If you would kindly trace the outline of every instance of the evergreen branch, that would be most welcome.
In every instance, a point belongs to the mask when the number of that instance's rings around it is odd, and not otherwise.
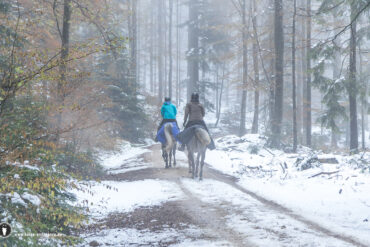
[[[366,9],[370,7],[370,0],[368,0],[364,7],[361,8],[360,11],[358,11],[354,17],[348,25],[347,25],[339,32],[332,38],[334,39],[331,39],[331,42],[333,42],[342,34],[352,26],[359,17]]]

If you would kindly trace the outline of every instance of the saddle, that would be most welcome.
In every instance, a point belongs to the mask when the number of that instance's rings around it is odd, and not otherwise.
[[[195,134],[195,129],[200,128],[201,128],[207,131],[208,132],[206,128],[202,125],[198,125],[198,124],[187,128],[181,132],[177,135],[177,140],[178,138],[179,142],[186,144],[190,141]],[[211,139],[211,143],[208,146],[208,147],[210,150],[214,150],[215,148],[215,144],[212,137],[210,135]]]
[[[164,145],[166,144],[166,140],[164,130],[166,124],[171,124],[172,126],[171,132],[174,137],[176,141],[179,141],[177,137],[180,132],[180,131],[176,123],[177,122],[170,122],[163,124],[163,125],[157,133],[157,140]]]
[[[201,128],[205,130],[207,129],[202,125],[194,125],[192,126],[187,128],[181,132],[177,135],[178,140],[182,143],[187,144],[195,134],[195,129],[200,128]]]

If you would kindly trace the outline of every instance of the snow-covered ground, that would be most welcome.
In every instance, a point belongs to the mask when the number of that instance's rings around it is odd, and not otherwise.
[[[293,211],[293,215],[280,211],[239,190],[228,182],[218,179],[213,175],[205,173],[205,180],[201,182],[188,178],[186,158],[183,152],[178,152],[178,167],[173,169],[164,169],[159,150],[149,146],[135,146],[125,143],[121,145],[119,152],[102,154],[102,163],[109,174],[118,175],[130,178],[131,174],[143,174],[132,180],[92,182],[82,182],[84,190],[75,190],[80,205],[88,206],[92,224],[104,224],[100,230],[82,235],[85,240],[83,246],[96,242],[105,246],[177,246],[235,246],[239,245],[266,246],[352,246],[347,239],[353,239],[370,246],[369,227],[370,211],[370,188],[369,153],[363,153],[353,156],[324,154],[300,147],[298,154],[290,154],[265,147],[266,138],[258,135],[247,135],[241,138],[234,136],[226,136],[216,140],[217,150],[207,152],[206,162],[215,169],[239,179],[238,185],[286,208]],[[174,213],[169,223],[177,221],[177,211],[167,211],[174,205],[181,205],[180,208],[200,221],[180,223],[181,227],[175,227],[165,222],[159,229],[150,229],[150,222],[162,220],[163,213]],[[309,226],[298,217],[302,217],[343,236],[343,238],[334,237],[314,226]],[[146,227],[137,227],[129,224],[131,217],[138,217]],[[107,228],[105,227],[111,216],[122,223]],[[158,209],[162,214],[154,214]]]
[[[217,140],[217,150],[208,152],[206,162],[219,171],[240,178],[239,184],[263,197],[276,202],[330,229],[343,234],[353,236],[370,245],[370,153],[361,153],[355,156],[337,155],[330,155],[314,152],[306,148],[300,148],[299,154],[290,154],[265,148],[266,138],[258,135],[249,135],[240,138],[235,136],[226,136]],[[307,167],[304,165],[311,157],[312,165]],[[334,157],[338,164],[329,164],[324,162],[332,162]]]
[[[146,164],[143,163],[142,160],[138,159],[138,156],[143,154],[149,152],[149,150],[142,146],[137,147],[133,146],[128,142],[123,142],[118,146],[118,150],[111,152],[102,152],[100,156],[101,164],[107,172],[112,174],[132,171],[147,168]]]
[[[155,180],[143,180],[139,181],[126,182],[122,181],[104,181],[100,183],[94,182],[88,182],[88,184],[84,190],[73,191],[76,195],[78,199],[78,204],[82,206],[88,206],[91,215],[95,218],[99,218],[107,216],[109,213],[120,212],[125,212],[126,213],[132,211],[136,208],[146,206],[155,206],[167,201],[178,200],[183,197],[181,190],[173,183],[167,181]]]

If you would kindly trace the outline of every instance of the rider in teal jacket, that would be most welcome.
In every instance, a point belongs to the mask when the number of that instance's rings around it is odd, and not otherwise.
[[[161,109],[161,114],[163,118],[163,119],[158,128],[157,133],[165,123],[170,122],[176,122],[177,128],[178,126],[176,119],[177,111],[177,110],[175,105],[171,103],[171,98],[167,97],[166,96],[165,101]]]
[[[171,99],[167,98],[165,99],[169,99],[168,101],[165,101],[161,109],[161,114],[163,118],[163,119],[174,120],[172,119],[176,120],[177,110],[175,106],[175,105],[172,104],[170,100]]]

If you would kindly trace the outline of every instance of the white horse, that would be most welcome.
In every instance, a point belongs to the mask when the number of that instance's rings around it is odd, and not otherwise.
[[[164,131],[166,142],[166,144],[162,145],[162,156],[165,162],[165,168],[169,168],[173,166],[171,164],[172,162],[172,155],[173,157],[173,165],[175,168],[176,164],[176,157],[175,159],[176,151],[176,141],[172,132],[172,123],[166,123],[164,126]]]
[[[211,138],[207,131],[204,129],[200,127],[196,127],[194,131],[195,134],[191,139],[187,145],[188,152],[189,172],[190,173],[192,173],[192,178],[198,177],[198,170],[199,172],[199,179],[202,180],[203,176],[203,169],[206,151],[207,147],[211,142]],[[194,155],[196,152],[197,154],[197,159],[195,164]],[[200,169],[199,167],[200,164]]]

